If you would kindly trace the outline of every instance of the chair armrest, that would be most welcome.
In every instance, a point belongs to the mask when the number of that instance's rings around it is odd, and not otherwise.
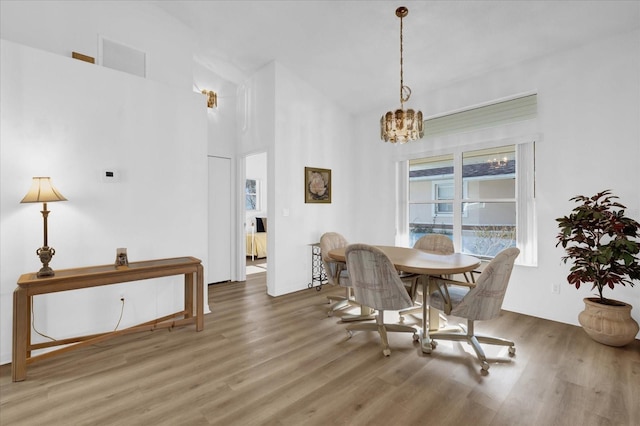
[[[472,288],[477,284],[467,282],[448,279],[444,278],[436,277],[432,277],[431,280],[436,286],[436,290],[440,295],[443,301],[444,305],[444,313],[448,315],[450,314],[453,307],[450,295],[448,289],[448,285],[454,285]]]

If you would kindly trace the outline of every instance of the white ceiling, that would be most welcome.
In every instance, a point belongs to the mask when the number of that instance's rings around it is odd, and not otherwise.
[[[196,60],[226,79],[238,83],[266,64],[275,60],[304,79],[348,110],[355,113],[377,108],[383,110],[399,107],[399,49],[400,21],[395,15],[395,8],[404,5],[410,10],[404,21],[404,80],[414,93],[407,107],[420,108],[420,94],[451,82],[508,65],[570,48],[611,35],[640,28],[640,1],[624,1],[385,1],[293,0],[285,1],[201,1],[156,1],[158,6],[181,21],[194,31],[199,44]]]

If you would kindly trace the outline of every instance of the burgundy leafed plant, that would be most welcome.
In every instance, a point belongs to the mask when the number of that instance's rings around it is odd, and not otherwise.
[[[573,265],[567,278],[568,282],[578,288],[584,283],[592,283],[592,290],[597,287],[600,297],[599,302],[605,304],[619,304],[603,297],[603,290],[606,286],[612,289],[618,284],[634,286],[634,281],[640,280],[640,260],[638,256],[640,249],[640,223],[625,216],[625,206],[615,201],[618,197],[611,194],[611,190],[605,190],[591,197],[577,196],[569,199],[581,204],[574,208],[569,216],[556,219],[560,230],[557,236],[558,242],[555,246],[562,245],[567,254],[561,258],[565,263],[572,259]]]

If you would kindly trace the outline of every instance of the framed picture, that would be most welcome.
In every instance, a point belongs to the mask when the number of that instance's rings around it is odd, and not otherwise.
[[[331,203],[331,169],[325,169],[305,167],[305,203]]]

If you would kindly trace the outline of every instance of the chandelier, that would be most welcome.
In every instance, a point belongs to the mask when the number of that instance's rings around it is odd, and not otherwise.
[[[493,160],[487,160],[488,166],[489,164],[489,169],[495,170],[503,168],[507,166],[508,162],[508,158],[506,156],[501,159],[493,158]]]
[[[396,16],[400,18],[400,98],[401,108],[394,111],[390,111],[383,115],[380,122],[381,139],[386,142],[399,143],[404,143],[422,138],[424,136],[423,119],[422,112],[411,109],[404,110],[404,103],[408,101],[411,95],[411,89],[404,85],[403,76],[403,18],[408,15],[408,8],[401,6],[395,10]]]

